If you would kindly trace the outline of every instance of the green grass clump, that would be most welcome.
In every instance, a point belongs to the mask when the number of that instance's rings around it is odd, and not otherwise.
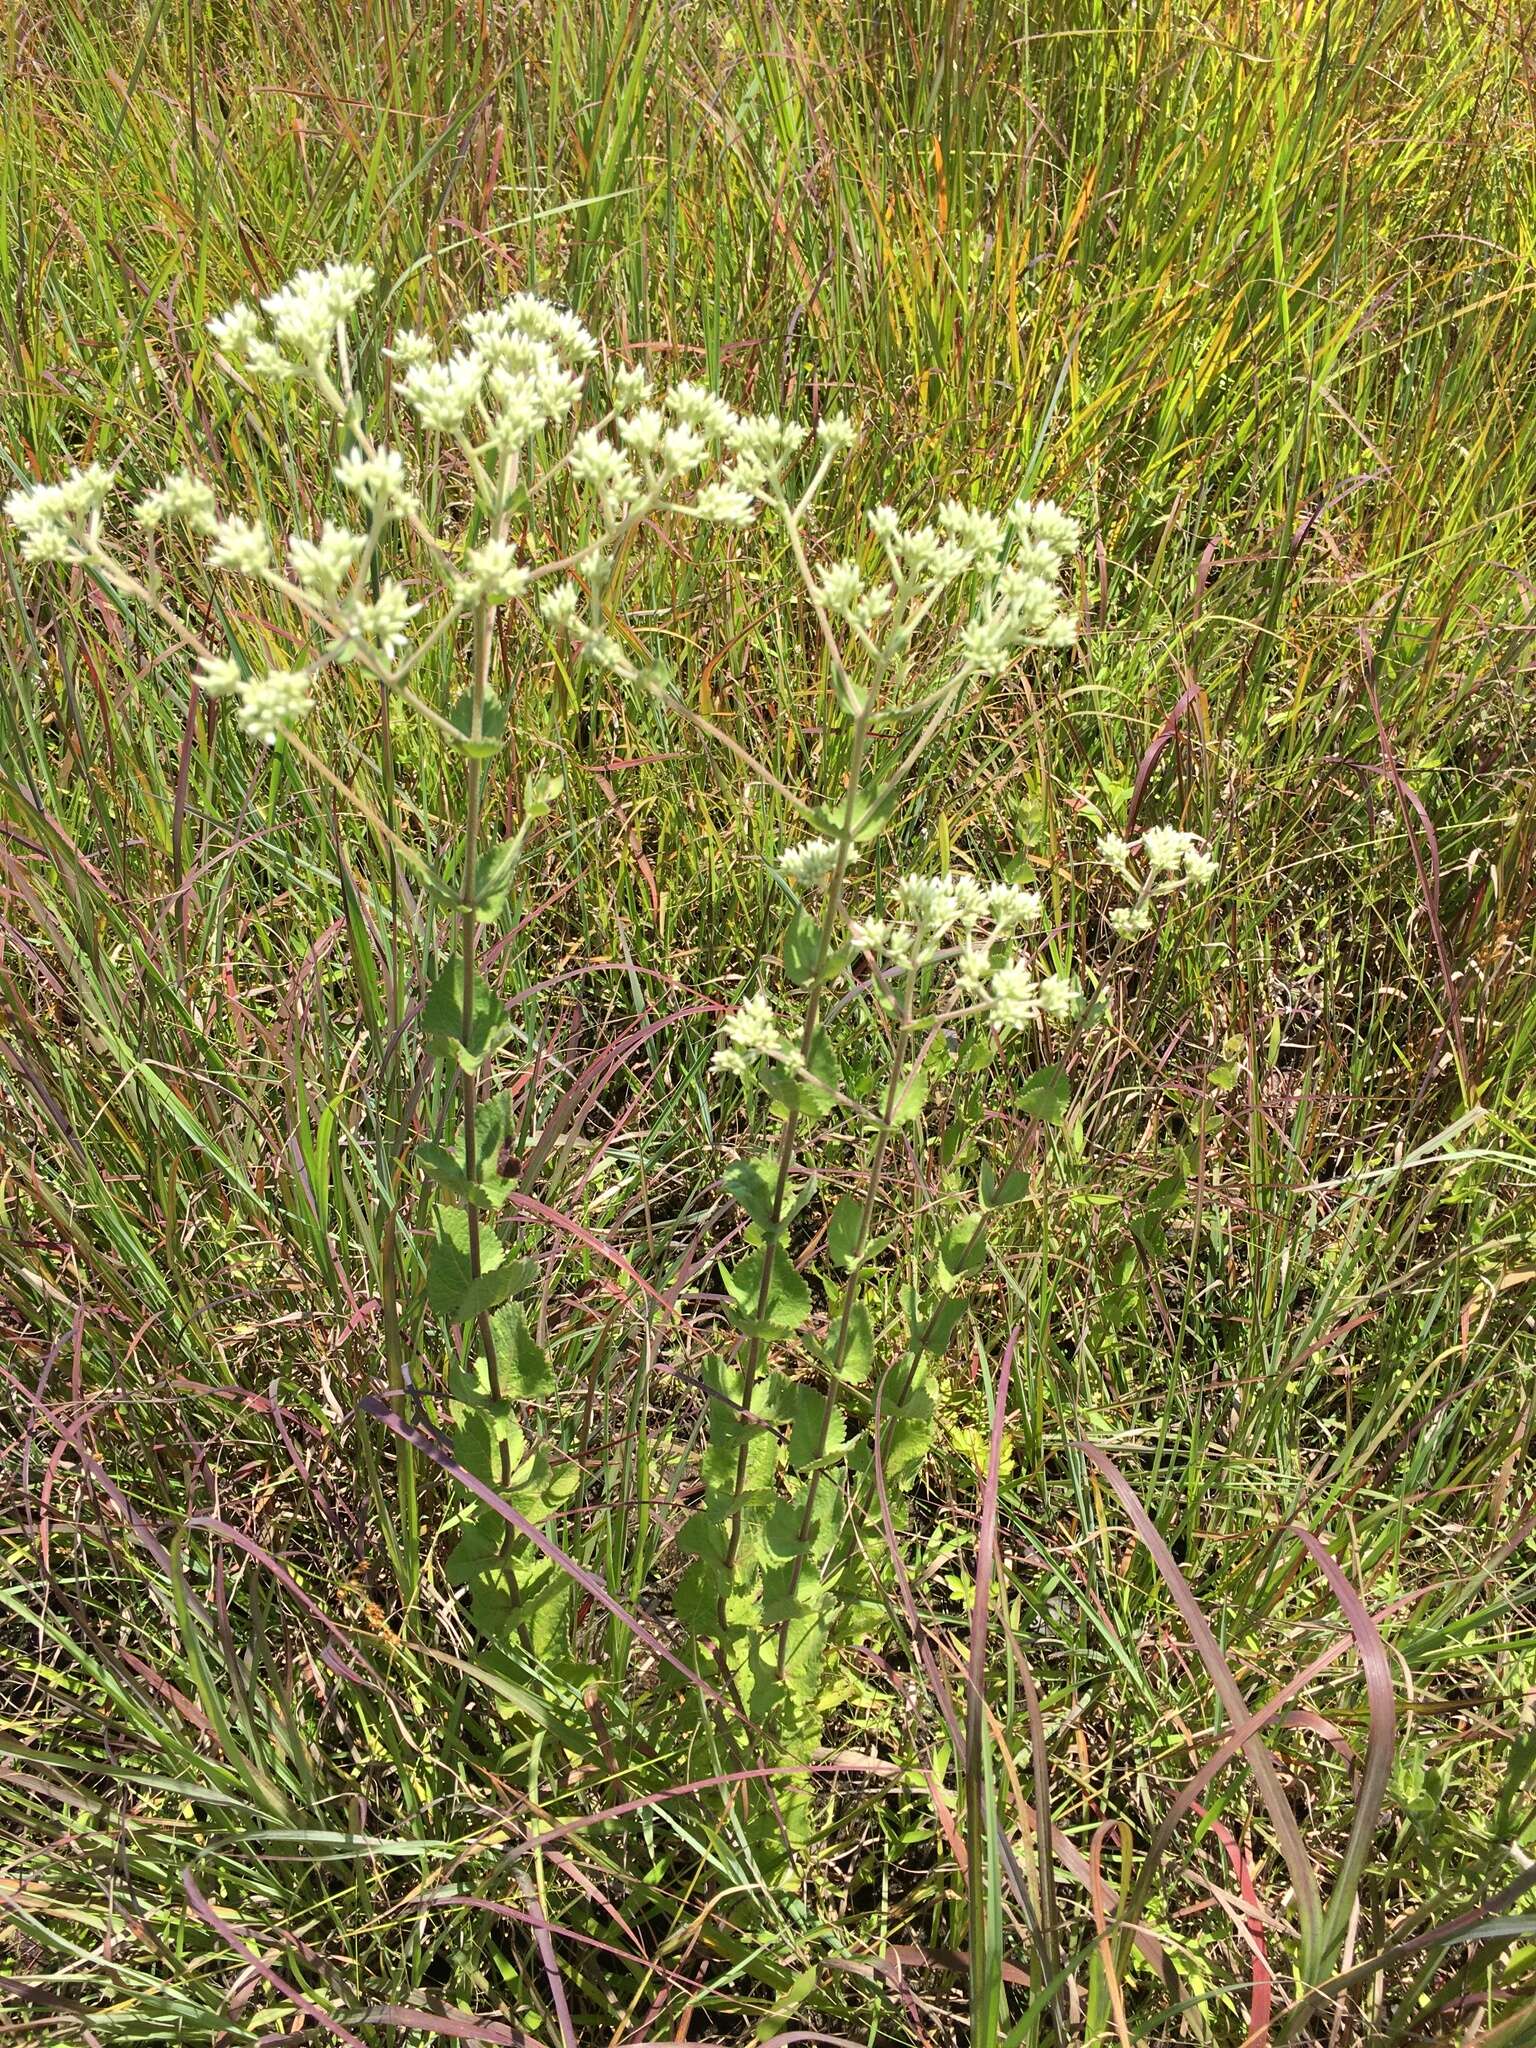
[[[628,1620],[577,1588],[569,1660],[487,1642],[445,1569],[459,1482],[378,1419],[444,1371],[411,1156],[450,1121],[418,1024],[439,929],[413,870],[332,785],[188,704],[183,663],[145,615],[4,550],[0,748],[0,1414],[0,1793],[3,2027],[18,2042],[643,2041],[1520,2043],[1536,2023],[1531,1860],[1533,1241],[1531,571],[1536,127],[1521,19],[1431,7],[632,6],[51,1],[10,11],[0,154],[0,397],[7,490],[99,455],[139,489],[195,458],[229,504],[284,527],[320,512],[274,414],[211,376],[210,315],[331,254],[360,259],[423,325],[526,286],[563,301],[662,381],[696,375],[757,410],[859,413],[867,431],[817,511],[830,548],[871,505],[1052,496],[1084,518],[1077,651],[1022,671],[938,728],[871,867],[1027,878],[1065,917],[1103,830],[1166,821],[1208,838],[1222,873],[1118,979],[1113,1028],[1084,1043],[1062,1120],[1032,1116],[1017,1058],[978,1074],[955,1127],[896,1150],[884,1261],[902,1285],[953,1182],[1025,1135],[1028,1190],[1000,1221],[941,1369],[934,1448],[910,1492],[860,1524],[884,1610],[837,1658],[823,1739],[797,1775],[668,1666],[732,1211],[720,1176],[773,1126],[709,1075],[716,1017],[778,950],[785,908],[766,860],[799,832],[781,790],[833,790],[843,764],[832,675],[774,548],[723,533],[646,555],[629,598],[684,707],[756,758],[760,779],[634,690],[579,694],[549,652],[510,637],[493,656],[516,739],[559,765],[562,803],[535,835],[526,912],[485,970],[524,1030],[504,1056],[538,1329],[555,1381],[530,1425],[580,1485],[549,1528]],[[461,795],[437,748],[357,696],[323,731],[325,765],[375,808],[387,730],[392,831],[434,845]],[[487,771],[486,816],[511,817],[531,756]],[[852,1161],[830,1149],[823,1196],[854,1186]],[[811,1269],[821,1205],[790,1243]]]

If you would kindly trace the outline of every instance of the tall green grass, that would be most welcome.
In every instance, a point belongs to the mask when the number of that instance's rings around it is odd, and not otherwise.
[[[1536,133],[1523,22],[1438,6],[631,5],[53,4],[10,11],[0,167],[0,412],[15,481],[99,450],[146,479],[194,446],[216,448],[235,505],[274,471],[258,412],[208,412],[206,316],[318,255],[355,254],[432,312],[528,281],[674,372],[704,370],[759,406],[855,406],[870,424],[836,518],[887,495],[1050,493],[1087,516],[1083,648],[1050,696],[1022,683],[942,735],[887,857],[1062,875],[1130,805],[1210,834],[1224,865],[1209,917],[1148,959],[989,1281],[990,1358],[1018,1332],[991,1489],[992,1406],[978,1356],[952,1357],[939,1474],[913,1509],[890,1653],[849,1669],[858,1709],[817,1781],[817,1851],[792,1883],[762,1862],[742,1807],[764,1796],[735,1745],[658,1743],[660,1670],[631,1631],[583,1617],[602,1680],[583,1698],[487,1663],[440,1572],[441,1478],[401,1490],[396,1443],[358,1405],[432,1360],[391,1164],[437,1109],[400,1028],[424,992],[385,935],[425,917],[381,847],[287,767],[186,716],[160,645],[83,588],[69,601],[7,554],[0,723],[0,1310],[5,1334],[0,1807],[6,2029],[16,2041],[861,2040],[1150,2041],[1517,2044],[1536,2022],[1531,1910],[1532,1493],[1532,510]],[[542,1420],[590,1479],[561,1539],[626,1605],[665,1625],[689,1429],[688,1345],[621,1275],[617,1255],[662,1293],[708,1281],[721,1168],[740,1136],[706,1085],[711,1017],[768,943],[778,801],[636,703],[570,708],[543,672],[512,676],[520,722],[561,752],[569,786],[530,937],[544,982],[538,1197],[564,1219],[537,1243],[560,1396]],[[827,681],[769,566],[725,539],[645,591],[687,694],[794,787],[822,764]],[[1305,1891],[1255,1743],[1261,1740],[1347,1960],[1323,1987],[1297,1985]],[[406,830],[452,800],[402,732],[397,796]],[[1267,1722],[1208,1782],[1188,1789],[1233,1731],[1233,1686]],[[930,1199],[942,1161],[911,1159],[911,1204]],[[1000,1554],[977,1556],[984,1498]]]

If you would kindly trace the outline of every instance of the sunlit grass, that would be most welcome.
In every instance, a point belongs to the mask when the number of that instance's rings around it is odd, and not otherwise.
[[[525,281],[569,300],[667,373],[704,370],[761,407],[857,407],[870,423],[828,527],[887,495],[1049,493],[1086,516],[1082,649],[1048,700],[1022,682],[941,734],[887,857],[1060,880],[1134,798],[1216,844],[1224,891],[1149,961],[985,1293],[989,1369],[1018,1329],[999,1492],[1003,1580],[985,1647],[995,1827],[969,1857],[963,1682],[990,1414],[975,1345],[952,1353],[943,1455],[902,1549],[930,1654],[858,1666],[860,1748],[830,1761],[804,1881],[762,1868],[726,1779],[750,1766],[732,1739],[658,1747],[657,1671],[623,1627],[583,1619],[601,1680],[586,1699],[487,1661],[440,1573],[441,1483],[401,1494],[392,1443],[357,1408],[435,1344],[407,1240],[391,1294],[393,1159],[442,1109],[399,1026],[424,994],[383,934],[425,915],[374,837],[334,815],[293,769],[196,720],[159,647],[95,595],[71,604],[7,555],[0,736],[5,1551],[0,1964],[16,2040],[255,2042],[283,2027],[425,2041],[437,2006],[492,2039],[635,2041],[816,2031],[875,2043],[962,2040],[991,1983],[1018,2041],[1244,2040],[1297,1994],[1294,1885],[1249,1760],[1230,1763],[1178,1826],[1137,1910],[1178,1974],[1174,1991],[1094,1907],[1135,1877],[1172,1802],[1229,1731],[1183,1604],[1081,1440],[1106,1450],[1163,1536],[1251,1708],[1336,1647],[1266,1733],[1325,1895],[1381,1744],[1350,1613],[1289,1527],[1319,1538],[1384,1635],[1397,1725],[1349,1953],[1391,1959],[1298,2022],[1304,2040],[1517,2042],[1536,1988],[1517,1884],[1529,1856],[1531,1330],[1531,388],[1536,139],[1519,23],[1422,8],[509,7],[151,4],[12,11],[0,157],[0,390],[8,484],[100,450],[147,483],[196,443],[220,449],[231,503],[272,473],[302,492],[262,409],[194,416],[210,312],[317,256],[357,255],[433,317]],[[740,1139],[706,1082],[712,1018],[778,931],[765,856],[787,833],[781,802],[633,698],[579,708],[513,643],[501,687],[568,774],[530,939],[566,1110],[541,1139],[539,1194],[669,1292],[707,1283],[719,1170]],[[543,1421],[591,1480],[562,1540],[627,1603],[665,1616],[693,1408],[673,1369],[692,1354],[592,1252],[552,1231],[537,1241],[560,1393]],[[656,569],[647,599],[684,691],[795,788],[826,766],[827,677],[769,550],[725,539]],[[452,802],[432,755],[400,730],[398,801],[408,831]],[[1001,1936],[970,1969],[972,1887],[999,1898]],[[1447,1947],[1435,1927],[1482,1906],[1498,1938]],[[932,1199],[943,1161],[910,1160],[912,1205]]]

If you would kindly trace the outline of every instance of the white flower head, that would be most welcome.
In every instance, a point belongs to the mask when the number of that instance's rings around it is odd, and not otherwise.
[[[396,332],[391,343],[383,352],[387,359],[406,369],[419,367],[433,361],[436,347],[430,337],[414,329],[406,328]]]
[[[784,1060],[792,1056],[792,1049],[780,1027],[769,998],[759,991],[725,1017],[720,1026],[723,1043],[712,1062],[718,1070],[746,1074],[759,1058]]]
[[[804,443],[807,431],[802,423],[782,420],[776,413],[734,417],[723,438],[737,457],[749,458],[760,467],[765,477],[776,474]]]
[[[1033,502],[1020,498],[1010,509],[1010,523],[1063,557],[1078,552],[1081,534],[1080,523],[1051,500]]]
[[[837,846],[826,839],[815,839],[784,849],[778,857],[777,865],[781,874],[796,887],[807,890],[823,886],[831,877],[837,865]],[[854,856],[850,853],[848,865]]]
[[[312,707],[309,671],[274,670],[240,679],[238,685],[239,701],[236,717],[242,730],[270,746],[286,731],[289,725],[306,715]]]
[[[8,520],[24,533],[49,526],[65,527],[81,523],[104,506],[116,482],[116,471],[95,462],[83,468],[75,467],[66,478],[56,483],[25,486],[10,492],[3,507]]]
[[[970,561],[990,565],[998,559],[1006,542],[1006,530],[1002,521],[986,511],[967,507],[957,500],[951,499],[939,510],[938,524],[966,554]]]
[[[1113,907],[1108,914],[1108,922],[1117,936],[1126,941],[1132,941],[1149,934],[1153,927],[1153,915],[1150,903],[1142,901],[1133,905]]]
[[[539,611],[546,624],[554,631],[571,630],[579,615],[582,601],[579,587],[571,579],[563,579],[540,597]]]
[[[370,456],[360,447],[352,447],[335,467],[334,474],[338,483],[370,509],[379,508],[394,512],[407,510],[413,501],[407,485],[404,459],[398,450],[378,445]]]
[[[1192,844],[1188,835],[1174,828],[1162,826],[1147,827],[1142,836],[1141,848],[1149,869],[1155,875],[1176,876],[1183,870],[1188,845]]]
[[[262,337],[260,316],[246,301],[238,301],[224,312],[207,321],[208,332],[228,356],[243,358],[250,343]]]
[[[991,1020],[996,1029],[1005,1034],[1022,1030],[1039,1021],[1042,1011],[1041,985],[1034,976],[1027,962],[1021,959],[1010,963],[994,973],[989,984],[991,1003]]]
[[[889,921],[881,918],[871,918],[860,920],[849,920],[849,937],[855,948],[877,959],[890,949],[893,941],[893,932]]]
[[[266,530],[258,523],[237,517],[229,517],[216,522],[208,558],[211,566],[239,574],[260,575],[270,571],[274,565],[272,545]]]
[[[650,395],[650,379],[645,369],[640,365],[620,364],[612,372],[610,383],[613,406],[618,412],[627,412],[642,404]]]
[[[321,269],[302,269],[260,303],[270,319],[278,342],[313,365],[328,360],[336,331],[376,282],[376,275],[370,266],[334,261]],[[251,359],[250,339],[243,344],[247,361]]]
[[[818,441],[824,451],[833,456],[845,454],[851,450],[857,439],[857,430],[853,422],[847,415],[840,413],[830,413],[823,416],[817,424],[816,433]]]
[[[169,474],[160,485],[146,494],[134,509],[134,519],[147,530],[154,530],[167,520],[176,520],[198,533],[212,534],[218,525],[215,494],[207,483],[185,471]]]
[[[411,365],[400,378],[400,390],[424,427],[432,431],[457,432],[478,402],[486,367],[479,354],[457,350],[446,362],[430,361]]]
[[[221,698],[234,694],[240,687],[244,679],[243,671],[237,661],[227,656],[206,655],[199,658],[197,670],[197,682],[203,694],[212,698]]]
[[[625,445],[641,456],[654,457],[658,452],[667,429],[665,417],[657,407],[647,405],[640,407],[618,422],[618,434]]]
[[[1070,979],[1056,974],[1048,974],[1041,979],[1039,986],[1039,1001],[1042,1014],[1049,1022],[1068,1023],[1082,1010],[1084,998],[1076,983]]]
[[[575,633],[579,655],[587,662],[627,680],[633,680],[637,673],[635,666],[616,637],[608,633],[578,626]]]
[[[514,295],[505,301],[499,311],[506,325],[524,334],[548,343],[573,364],[583,368],[599,354],[595,339],[575,315],[536,295],[524,292]]]
[[[335,600],[366,545],[364,536],[326,520],[316,541],[297,535],[290,537],[287,548],[288,560],[295,579],[310,595],[326,600]]]
[[[667,403],[681,424],[692,428],[712,442],[728,437],[737,424],[737,416],[729,404],[706,386],[689,380],[682,380],[667,393]]]
[[[1030,930],[1039,926],[1043,917],[1043,899],[1040,893],[1011,883],[997,883],[989,886],[986,892],[986,909],[999,935],[1018,929]]]
[[[865,578],[859,565],[850,558],[829,564],[817,577],[814,584],[815,594],[826,609],[836,616],[847,618],[853,615],[864,596],[866,588]]]
[[[689,510],[702,519],[740,528],[753,524],[758,506],[752,494],[727,478],[722,477],[710,481],[699,489]]]
[[[409,622],[421,609],[420,604],[411,604],[408,589],[396,579],[387,577],[382,579],[376,596],[368,600],[354,600],[347,604],[341,617],[347,638],[341,644],[341,658],[358,658],[365,644],[382,655],[386,662],[392,662],[406,643]]]
[[[702,433],[689,424],[684,423],[669,428],[661,437],[659,453],[664,472],[673,477],[686,475],[699,466],[708,454],[708,445]]]
[[[74,531],[65,525],[53,523],[42,523],[22,529],[20,552],[24,561],[43,564],[62,564],[82,558],[84,554],[83,544]]]
[[[1131,880],[1130,865],[1130,846],[1123,836],[1110,830],[1099,839],[1097,849],[1102,860],[1115,873],[1127,881]]]
[[[454,595],[463,603],[487,602],[498,603],[522,596],[531,582],[530,572],[519,564],[515,549],[507,542],[493,538],[465,551],[461,573],[454,584]]]

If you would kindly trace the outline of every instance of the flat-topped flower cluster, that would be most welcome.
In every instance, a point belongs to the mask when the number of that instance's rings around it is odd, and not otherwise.
[[[338,502],[316,531],[277,535],[242,509],[222,508],[210,481],[181,468],[141,493],[130,509],[141,535],[135,560],[108,526],[119,474],[100,462],[12,492],[4,504],[27,561],[84,566],[170,618],[161,551],[174,530],[202,545],[206,569],[260,586],[283,604],[284,665],[267,665],[259,626],[236,646],[209,646],[185,616],[172,620],[206,694],[234,696],[243,729],[270,745],[312,711],[322,670],[354,664],[410,697],[410,678],[459,616],[478,607],[518,603],[578,660],[626,679],[647,678],[650,664],[610,603],[618,549],[641,521],[665,517],[747,528],[765,506],[798,521],[833,464],[855,444],[854,423],[834,412],[809,429],[775,414],[741,413],[708,386],[686,379],[658,392],[638,365],[604,362],[599,343],[577,316],[525,291],[464,315],[446,352],[413,327],[396,332],[382,353],[392,366],[394,402],[420,429],[413,455],[369,429],[379,412],[357,389],[354,325],[377,279],[369,266],[341,261],[300,272],[257,304],[241,301],[209,323],[226,374],[308,395],[341,423],[345,450],[330,470]],[[876,507],[867,521],[889,574],[877,577],[849,558],[808,573],[810,598],[848,639],[848,654],[901,655],[944,591],[968,576],[975,587],[956,639],[960,673],[993,673],[1026,646],[1065,647],[1076,627],[1058,589],[1062,563],[1077,541],[1076,523],[1053,505],[1016,501],[1002,517],[950,501],[931,524],[905,525],[891,507]],[[562,477],[577,486],[579,505],[539,559],[525,558],[511,534],[511,506]],[[456,536],[427,527],[416,472],[449,459],[473,481],[473,506]],[[398,525],[414,533],[415,583],[381,569],[387,534]],[[787,475],[809,445],[811,473],[792,490]],[[296,613],[304,654],[292,660]]]
[[[1135,893],[1133,903],[1114,906],[1108,913],[1109,924],[1119,938],[1129,941],[1149,935],[1155,927],[1154,902],[1192,888],[1205,888],[1214,881],[1219,867],[1198,836],[1166,825],[1146,828],[1135,851],[1121,834],[1109,832],[1100,839],[1097,849],[1105,866]]]

